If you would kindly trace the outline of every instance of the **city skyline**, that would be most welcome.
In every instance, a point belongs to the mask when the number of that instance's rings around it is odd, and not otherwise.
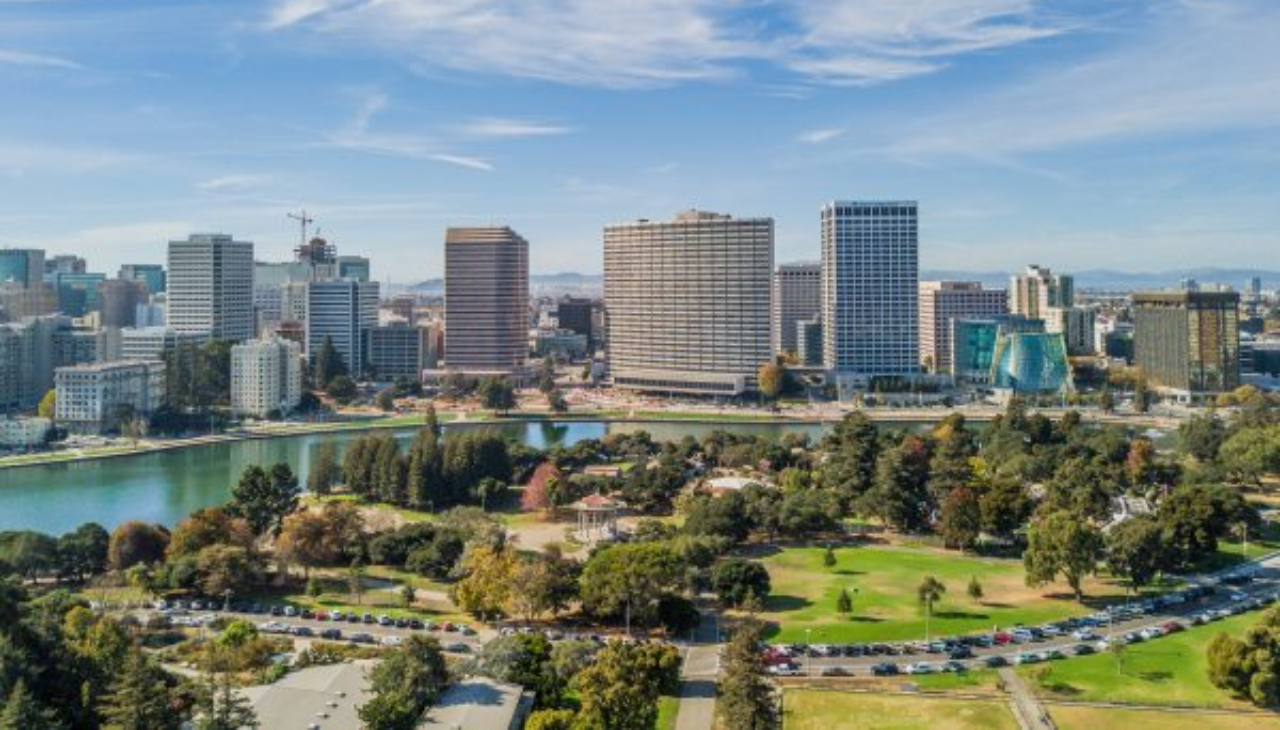
[[[11,203],[0,217],[0,245],[88,255],[93,270],[114,272],[121,263],[160,262],[166,241],[212,230],[255,242],[262,260],[287,260],[297,236],[285,213],[305,206],[340,249],[374,259],[374,279],[406,283],[441,275],[445,227],[508,223],[529,237],[531,272],[601,271],[600,231],[606,226],[694,207],[776,219],[778,261],[817,258],[821,202],[835,198],[920,199],[922,269],[1014,269],[1035,260],[1069,271],[1102,267],[1126,270],[1212,265],[1269,267],[1280,219],[1274,208],[1276,146],[1267,136],[1280,120],[1271,70],[1280,10],[1259,1],[1076,3],[1070,12],[1051,11],[1047,3],[952,0],[922,8],[878,1],[826,3],[821,15],[794,2],[589,3],[470,0],[427,10],[406,3],[321,0],[169,4],[132,0],[125,2],[0,2],[0,88],[19,112],[0,121],[0,192]],[[107,51],[91,42],[105,32],[118,40]]]

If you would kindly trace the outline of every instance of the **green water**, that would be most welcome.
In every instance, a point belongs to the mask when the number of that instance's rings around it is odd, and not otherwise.
[[[288,462],[304,483],[311,460],[322,443],[333,442],[343,445],[361,434],[350,433],[314,435],[208,445],[171,451],[85,462],[0,470],[0,529],[30,529],[59,534],[90,520],[111,528],[122,522],[135,519],[172,525],[196,509],[225,502],[246,465]],[[820,434],[822,427],[815,424],[728,423],[723,425],[677,422],[650,423],[598,422],[521,422],[448,426],[445,436],[459,428],[482,428],[494,430],[536,448],[569,444],[614,433],[647,430],[657,440],[677,440],[689,434],[699,439],[716,429],[777,438],[786,433],[808,433],[812,438]],[[407,445],[414,431],[406,430],[396,434]]]

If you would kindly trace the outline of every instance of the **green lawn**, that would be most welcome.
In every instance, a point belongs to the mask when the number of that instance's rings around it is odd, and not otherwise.
[[[1178,713],[1144,710],[1131,710],[1091,707],[1065,706],[1050,706],[1049,712],[1056,725],[1063,730],[1105,730],[1111,728],[1123,728],[1127,730],[1252,730],[1275,725],[1277,721],[1276,715],[1256,714],[1189,713]]]
[[[1196,565],[1196,572],[1214,572],[1248,560],[1253,560],[1280,550],[1280,524],[1269,521],[1257,535],[1249,535],[1246,553],[1240,540],[1219,540],[1218,551]]]
[[[1210,707],[1239,707],[1244,705],[1210,683],[1207,674],[1206,646],[1220,631],[1239,636],[1258,620],[1260,613],[1252,612],[1147,642],[1131,645],[1125,651],[1122,673],[1117,671],[1117,660],[1110,654],[1101,654],[1032,667],[1020,667],[1018,671],[1031,679],[1045,696],[1064,699]]]
[[[659,698],[658,715],[654,725],[654,730],[674,730],[679,709],[679,701],[677,697],[663,696]]]
[[[1014,730],[1019,727],[1005,702],[993,700],[964,700],[913,695],[894,695],[789,689],[784,694],[784,730],[837,730],[843,728],[873,728],[883,730]]]
[[[934,608],[930,634],[940,636],[1007,626],[1017,623],[1037,624],[1093,611],[1064,595],[1066,585],[1051,585],[1039,590],[1026,588],[1021,561],[970,556],[924,548],[874,546],[837,548],[837,563],[831,570],[823,566],[824,548],[788,548],[761,560],[771,575],[772,591],[762,616],[774,626],[771,641],[794,642],[809,640],[812,644],[924,638],[925,614],[917,599],[916,588],[930,574],[946,585],[947,593]],[[1093,580],[1085,589],[1089,601],[1120,599],[1122,588]],[[852,617],[842,617],[835,611],[840,588],[855,590]],[[966,590],[971,577],[978,578],[985,596],[979,600],[969,599]]]

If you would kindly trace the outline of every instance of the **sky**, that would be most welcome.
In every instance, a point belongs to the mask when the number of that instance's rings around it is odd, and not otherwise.
[[[819,208],[828,200],[919,199],[922,268],[1009,271],[1034,262],[1065,271],[1099,268],[1148,271],[1198,266],[1280,267],[1280,2],[1256,0],[0,0],[0,244],[84,255],[92,269],[112,273],[123,262],[163,262],[166,241],[194,232],[222,231],[255,242],[260,260],[286,260],[300,233],[286,213],[305,209],[341,253],[369,255],[378,280],[408,284],[440,273],[447,225],[508,224],[528,238],[533,272],[600,271],[602,226],[639,218],[664,219],[687,207],[776,219],[776,260],[818,259]]]

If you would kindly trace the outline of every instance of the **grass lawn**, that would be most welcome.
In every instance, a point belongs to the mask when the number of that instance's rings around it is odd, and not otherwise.
[[[924,696],[846,693],[831,691],[789,690],[784,693],[784,730],[838,730],[844,728],[871,728],[889,730],[1012,730],[1018,727],[1006,703],[1001,701],[944,699]]]
[[[781,642],[805,642],[807,629],[811,643],[833,643],[924,638],[925,616],[915,591],[925,576],[933,575],[947,587],[946,595],[935,605],[929,631],[933,637],[1014,625],[1042,623],[1096,610],[1081,605],[1065,595],[1065,585],[1051,585],[1039,590],[1026,588],[1021,561],[969,556],[925,548],[871,546],[836,548],[836,565],[828,570],[823,564],[824,548],[788,548],[761,560],[770,573],[773,589],[762,616],[773,626],[771,640]],[[1086,586],[1086,600],[1121,599],[1123,588],[1094,580]],[[842,587],[854,591],[852,619],[836,613],[837,598]],[[972,576],[982,584],[984,597],[978,601],[968,597],[966,588]]]
[[[1247,552],[1242,551],[1244,547],[1239,540],[1220,540],[1217,551],[1197,565],[1197,572],[1214,572],[1248,560],[1256,559],[1280,550],[1280,524],[1273,522],[1267,522],[1257,535],[1250,534],[1247,544]]]
[[[1127,710],[1091,707],[1051,706],[1048,713],[1061,730],[1104,730],[1108,728],[1122,728],[1130,730],[1250,730],[1270,726],[1280,720],[1258,714],[1238,715],[1211,713],[1177,713],[1143,710]]]
[[[1211,684],[1207,675],[1206,646],[1220,631],[1239,636],[1259,619],[1259,612],[1252,612],[1126,648],[1123,662],[1123,672],[1118,674],[1116,658],[1106,653],[1033,667],[1018,668],[1048,698],[1094,701],[1114,701],[1152,704],[1212,707],[1246,707],[1244,703],[1235,700]]]
[[[654,725],[654,730],[674,730],[679,709],[679,701],[677,697],[663,696],[659,698],[658,715]]]

